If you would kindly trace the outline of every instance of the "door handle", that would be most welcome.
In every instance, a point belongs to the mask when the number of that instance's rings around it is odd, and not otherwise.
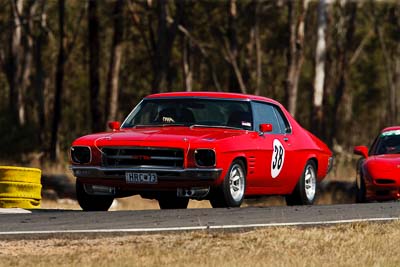
[[[289,139],[288,137],[284,137],[283,139],[286,143],[287,141],[288,143]]]

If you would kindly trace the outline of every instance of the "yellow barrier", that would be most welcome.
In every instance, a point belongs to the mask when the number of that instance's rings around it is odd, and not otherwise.
[[[3,208],[16,208],[29,209],[33,209],[40,208],[40,200],[32,199],[12,198],[0,198],[0,207]]]
[[[5,166],[0,166],[0,208],[25,208],[29,209],[40,208],[41,194],[41,170],[34,168],[28,168]]]

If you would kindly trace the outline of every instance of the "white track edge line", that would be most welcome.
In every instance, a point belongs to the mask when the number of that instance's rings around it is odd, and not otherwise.
[[[19,214],[28,213],[32,213],[32,211],[20,208],[0,208],[0,215],[3,214]]]
[[[90,233],[129,233],[164,232],[179,231],[202,230],[211,230],[230,229],[251,228],[272,227],[295,226],[325,225],[345,223],[366,222],[389,221],[395,221],[400,220],[400,217],[388,217],[384,218],[373,218],[359,219],[337,220],[326,221],[304,222],[278,223],[262,223],[258,224],[238,225],[230,225],[198,226],[176,227],[143,228],[113,229],[98,229],[76,230],[51,230],[29,231],[20,231],[0,232],[0,235],[10,235],[33,234],[57,234]]]

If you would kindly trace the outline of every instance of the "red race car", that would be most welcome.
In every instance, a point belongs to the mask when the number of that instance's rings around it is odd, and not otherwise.
[[[366,146],[358,146],[354,147],[354,153],[363,156],[357,163],[356,188],[357,188],[356,201],[360,203],[372,201],[393,200],[400,199],[400,125],[383,129],[373,142],[369,151]]]
[[[111,132],[98,133],[80,137],[73,142],[71,149],[72,171],[77,178],[76,183],[77,199],[83,210],[108,210],[114,198],[129,196],[139,194],[144,198],[157,199],[161,209],[174,208],[186,208],[190,199],[209,199],[213,207],[239,207],[245,197],[253,197],[265,195],[286,195],[287,205],[305,205],[312,204],[315,198],[317,183],[324,178],[332,165],[332,153],[324,143],[300,126],[282,105],[275,101],[264,97],[227,93],[205,92],[175,92],[150,95],[142,100],[127,117],[121,125],[117,122],[109,122]]]

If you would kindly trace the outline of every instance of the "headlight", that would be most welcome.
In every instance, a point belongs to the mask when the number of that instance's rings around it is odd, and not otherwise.
[[[91,160],[91,151],[90,147],[82,146],[73,146],[75,147],[71,147],[71,158],[74,163],[83,164],[89,163]]]
[[[196,149],[194,153],[196,164],[200,167],[211,167],[215,166],[216,162],[216,158],[215,151],[211,149]]]

